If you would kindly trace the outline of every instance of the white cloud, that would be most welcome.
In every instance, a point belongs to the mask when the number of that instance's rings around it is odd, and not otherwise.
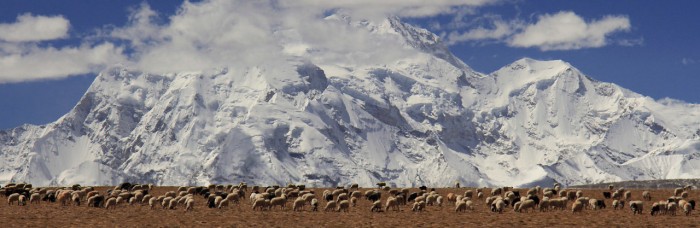
[[[41,47],[31,44],[19,47],[15,45],[0,45],[0,78],[0,83],[14,82],[62,78],[72,75],[77,75],[89,73],[98,72],[106,66],[125,61],[122,55],[122,50],[110,43],[104,43],[96,46],[87,45],[83,45],[79,47],[66,47],[57,49],[52,47]]]
[[[614,41],[609,40],[609,36],[617,32],[625,32],[630,30],[630,19],[626,16],[616,16],[608,15],[598,20],[588,21],[571,11],[562,11],[554,14],[546,14],[539,16],[537,21],[533,23],[526,23],[518,19],[507,21],[496,15],[490,15],[469,19],[462,15],[457,14],[455,19],[448,24],[450,28],[455,29],[444,36],[447,44],[452,45],[465,42],[478,42],[491,40],[504,43],[510,47],[531,48],[538,48],[543,51],[558,50],[573,50],[585,48],[595,48],[613,44],[624,46],[635,46],[643,44],[643,38],[633,39],[622,39]],[[453,31],[465,28],[468,30],[462,32]]]
[[[62,16],[36,16],[27,13],[18,16],[16,22],[12,23],[4,23],[0,24],[0,41],[13,42],[29,42],[51,40],[69,37],[68,36],[68,32],[70,25],[69,21]]]
[[[500,2],[500,0],[434,0],[430,1],[418,0],[343,0],[330,1],[326,0],[296,0],[292,1],[282,1],[280,4],[287,7],[299,7],[323,9],[323,10],[342,9],[349,10],[354,15],[370,18],[385,17],[388,15],[394,15],[402,17],[426,17],[449,13],[454,13],[457,7],[477,7]]]
[[[493,28],[479,27],[461,33],[457,32],[451,32],[446,38],[448,45],[452,45],[458,43],[468,41],[491,40],[501,40],[511,35],[518,29],[519,25],[512,23],[506,22],[501,20],[493,21]]]
[[[606,16],[599,20],[588,22],[573,12],[567,11],[563,11],[552,15],[548,14],[540,16],[538,20],[535,24],[528,25],[523,31],[515,35],[508,41],[508,45],[516,47],[536,47],[542,50],[568,50],[586,48],[601,47],[608,44],[607,38],[610,34],[621,31],[629,31],[631,26],[628,16]]]
[[[682,58],[681,63],[684,65],[689,65],[693,64],[698,63],[698,61],[694,59],[690,58]]]

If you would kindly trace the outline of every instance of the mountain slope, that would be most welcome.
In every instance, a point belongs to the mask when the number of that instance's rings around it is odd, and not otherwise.
[[[396,186],[435,185],[446,186],[458,181],[465,185],[542,185],[557,181],[567,185],[639,179],[698,178],[700,172],[691,168],[700,164],[700,106],[673,101],[655,101],[612,84],[592,80],[566,62],[521,59],[488,75],[475,72],[447,51],[434,34],[392,18],[376,24],[334,15],[326,19],[332,25],[364,29],[375,39],[391,40],[399,45],[386,47],[392,56],[372,56],[385,62],[358,61],[346,62],[317,57],[333,50],[293,51],[304,41],[280,31],[278,39],[288,58],[258,65],[224,67],[217,70],[156,75],[119,68],[107,69],[100,74],[74,109],[56,122],[42,126],[27,125],[0,132],[0,182],[25,181],[40,185],[74,184],[104,185],[127,181],[144,182],[168,185],[245,182],[260,184],[304,183],[317,186],[339,185],[354,182],[369,186],[378,181],[386,181]]]

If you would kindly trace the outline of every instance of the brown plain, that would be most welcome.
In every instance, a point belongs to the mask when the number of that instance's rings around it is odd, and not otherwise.
[[[689,216],[685,216],[680,210],[677,216],[664,215],[650,216],[650,210],[652,202],[664,200],[673,194],[673,189],[651,190],[652,201],[644,201],[644,213],[640,215],[633,215],[627,202],[623,210],[612,210],[612,199],[604,199],[608,208],[601,210],[585,210],[581,213],[571,214],[571,200],[564,211],[515,213],[510,206],[503,214],[491,212],[485,205],[484,200],[474,199],[475,211],[455,212],[455,206],[445,200],[448,193],[462,194],[470,188],[443,188],[436,191],[445,198],[442,206],[428,206],[424,212],[411,212],[411,203],[401,207],[401,211],[370,212],[371,202],[364,199],[359,199],[357,207],[351,207],[349,213],[341,212],[322,212],[326,201],[321,199],[322,189],[314,189],[319,200],[319,212],[311,212],[308,204],[303,212],[291,211],[292,200],[288,201],[286,209],[275,209],[268,211],[253,211],[247,197],[238,205],[232,203],[229,209],[208,209],[202,196],[196,196],[195,211],[184,212],[184,206],[180,206],[175,210],[164,210],[160,208],[151,211],[148,206],[122,204],[114,210],[81,206],[62,206],[58,203],[48,203],[43,201],[38,205],[34,204],[25,206],[8,205],[6,196],[0,197],[0,227],[7,227],[144,227],[324,227],[504,227],[656,227],[698,227],[700,223],[700,214],[694,212]],[[603,199],[602,189],[583,189],[584,196],[599,199]],[[151,194],[157,196],[169,191],[176,191],[177,187],[156,187]],[[633,200],[641,200],[642,189],[631,189]],[[689,199],[700,199],[698,189],[690,193]],[[389,193],[382,192],[382,207]],[[104,193],[108,187],[100,187],[96,189]],[[410,189],[413,193],[419,189]],[[359,189],[363,192],[369,189]],[[527,191],[521,190],[523,194]]]

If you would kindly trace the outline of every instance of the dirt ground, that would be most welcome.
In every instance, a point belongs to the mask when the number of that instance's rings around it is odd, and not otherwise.
[[[483,200],[474,200],[476,210],[458,213],[454,211],[454,206],[445,201],[442,207],[430,206],[423,212],[412,212],[409,205],[401,206],[401,212],[391,211],[376,213],[370,212],[371,201],[362,199],[358,201],[358,206],[350,208],[350,212],[310,212],[308,207],[302,212],[291,211],[292,202],[288,202],[286,209],[274,209],[270,211],[253,211],[247,197],[238,205],[233,204],[227,209],[208,209],[202,196],[197,196],[195,210],[191,212],[184,212],[184,207],[180,206],[175,210],[151,209],[147,206],[137,206],[121,205],[113,210],[80,206],[62,206],[58,203],[43,203],[24,206],[8,205],[5,196],[0,197],[0,227],[56,227],[60,226],[81,227],[93,226],[104,227],[242,227],[475,227],[479,226],[494,227],[498,226],[515,227],[582,227],[698,227],[700,223],[700,214],[695,211],[688,217],[681,212],[677,215],[650,216],[651,202],[665,199],[672,194],[672,189],[665,190],[651,190],[652,201],[644,201],[644,213],[640,215],[633,215],[627,204],[623,210],[612,210],[612,200],[606,199],[607,210],[586,210],[582,213],[574,214],[570,211],[571,201],[565,211],[516,213],[510,207],[502,214],[491,212],[485,205]],[[583,189],[584,195],[593,198],[602,198],[603,189]],[[436,191],[445,197],[450,192],[462,194],[469,188],[444,188]],[[176,190],[176,187],[157,187],[151,195],[161,195],[167,191]],[[632,189],[632,199],[641,200],[642,190]],[[700,197],[700,191],[694,190],[689,198],[697,201]],[[319,200],[324,189],[314,189]],[[325,205],[325,200],[320,200],[320,209]],[[382,203],[386,200],[387,194],[383,194]],[[106,187],[96,189],[104,192]],[[363,192],[368,189],[359,189]],[[411,192],[418,191],[412,188]]]

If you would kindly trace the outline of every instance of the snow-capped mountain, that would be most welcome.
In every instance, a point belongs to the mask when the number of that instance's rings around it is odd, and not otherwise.
[[[510,185],[515,186],[546,185],[556,181],[566,185],[639,179],[700,178],[700,170],[692,168],[700,165],[700,106],[669,100],[656,101],[612,84],[591,79],[566,62],[521,59],[490,74],[476,73],[449,52],[436,35],[392,18],[376,24],[335,15],[327,18],[330,24],[366,29],[375,39],[394,40],[404,55],[386,62],[348,63],[308,57],[328,50],[314,50],[313,46],[295,38],[290,31],[280,31],[278,39],[288,58],[266,64],[230,67],[200,72],[182,72],[158,75],[116,67],[103,70],[73,110],[55,122],[42,126],[26,125],[0,132],[0,183],[26,181],[40,186],[74,184],[107,185],[128,181],[169,185],[246,182],[259,185],[299,183],[315,186],[345,185],[354,182],[366,186],[382,180],[396,186],[432,185],[447,186],[459,181],[464,186]]]

